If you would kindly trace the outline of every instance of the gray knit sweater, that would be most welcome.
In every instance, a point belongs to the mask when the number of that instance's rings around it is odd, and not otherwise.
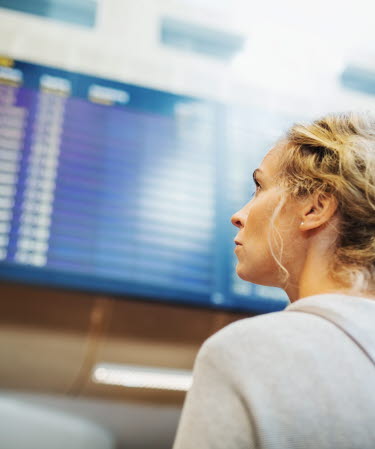
[[[318,316],[293,311],[314,304],[333,310],[357,327],[368,339],[368,343],[375,349],[375,300],[337,294],[323,294],[303,298],[287,306],[285,310],[245,319],[233,323],[206,340],[199,352],[194,365],[193,384],[186,397],[173,449],[375,449],[375,366],[347,335],[333,324]]]

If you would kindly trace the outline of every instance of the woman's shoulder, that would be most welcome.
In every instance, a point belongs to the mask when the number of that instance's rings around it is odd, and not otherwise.
[[[221,329],[207,339],[203,344],[207,346],[213,346],[217,345],[221,346],[231,345],[235,342],[242,345],[245,342],[261,340],[261,341],[270,340],[275,342],[286,336],[297,333],[305,329],[305,322],[310,321],[311,317],[306,314],[293,314],[289,313],[285,310],[281,311],[273,312],[246,318],[235,321]]]
[[[207,358],[214,360],[220,360],[225,359],[232,362],[249,353],[258,357],[270,356],[275,353],[288,349],[298,341],[300,345],[303,345],[302,340],[308,338],[308,329],[313,329],[316,317],[305,314],[294,314],[284,311],[280,311],[238,320],[226,326],[208,338],[201,347],[198,354],[198,359]]]
[[[373,324],[375,317],[375,301],[369,299],[342,295],[323,294],[303,298],[288,306],[282,311],[269,313],[239,320],[228,325],[208,338],[202,346],[199,352],[199,357],[207,357],[214,359],[238,360],[242,357],[253,360],[260,360],[265,357],[278,358],[281,354],[285,359],[298,356],[301,360],[315,353],[321,353],[329,340],[332,350],[346,344],[350,344],[341,330],[329,321],[319,316],[309,313],[294,313],[298,311],[307,311],[314,305],[334,312],[353,325],[360,325],[363,329],[367,329],[373,336],[375,346],[375,334],[373,330]]]

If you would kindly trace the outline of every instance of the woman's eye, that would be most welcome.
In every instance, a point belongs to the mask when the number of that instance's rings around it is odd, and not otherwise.
[[[261,187],[259,183],[255,177],[253,177],[253,181],[255,185],[255,191],[252,191],[252,192],[250,197],[252,198],[255,194],[256,196],[256,194]]]
[[[255,186],[256,186],[255,190],[252,194],[251,197],[255,196],[253,195],[256,194],[261,187],[259,183],[257,182],[259,181],[254,180]]]

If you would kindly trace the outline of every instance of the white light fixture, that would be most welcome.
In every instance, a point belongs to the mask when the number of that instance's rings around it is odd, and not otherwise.
[[[101,383],[105,384],[136,388],[160,389],[180,391],[187,391],[191,387],[192,381],[192,372],[188,370],[171,369],[120,364],[114,364],[102,363],[96,365],[92,374],[92,380],[96,383]]]

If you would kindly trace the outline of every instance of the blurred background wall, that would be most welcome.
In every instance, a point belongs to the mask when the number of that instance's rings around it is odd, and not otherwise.
[[[175,92],[215,98],[223,101],[247,103],[260,102],[274,108],[298,110],[307,108],[314,113],[335,109],[371,106],[373,99],[360,91],[350,91],[344,88],[340,76],[351,66],[371,71],[374,65],[374,41],[373,4],[368,0],[344,3],[337,0],[327,3],[321,0],[312,2],[291,0],[281,3],[274,1],[255,3],[243,0],[230,1],[194,0],[111,0],[85,1],[73,2],[87,9],[90,18],[94,10],[95,19],[90,27],[1,8],[1,53],[16,58],[159,88]],[[164,19],[173,19],[180,28],[186,27],[194,35],[193,25],[206,30],[206,39],[216,41],[216,46],[228,46],[233,36],[240,37],[237,49],[225,53],[222,57],[191,51],[191,42],[185,41],[170,47],[162,43],[162,27]],[[68,0],[45,1],[45,14],[54,16],[53,5],[69,4]],[[73,8],[70,16],[77,13]],[[5,4],[15,3],[3,0]],[[219,32],[227,34],[218,37]]]

